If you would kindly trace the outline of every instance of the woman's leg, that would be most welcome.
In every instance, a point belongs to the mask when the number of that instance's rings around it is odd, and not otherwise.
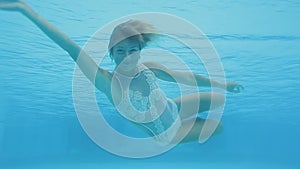
[[[202,93],[196,93],[183,96],[176,98],[173,99],[176,104],[177,104],[178,110],[179,110],[181,119],[184,120],[191,117],[196,117],[197,113],[207,111],[210,109],[214,109],[219,107],[225,103],[225,96],[221,94],[217,93],[208,92],[204,92]],[[211,108],[211,103],[213,103],[212,107]]]
[[[218,123],[218,125],[216,129],[213,134],[219,134],[223,129],[222,124],[214,120],[210,119],[206,119],[206,120],[199,117],[195,118],[197,119],[187,119],[183,121],[182,120],[182,125],[180,129],[178,131],[173,141],[175,143],[181,142],[180,143],[194,142],[199,140],[200,133],[202,134],[206,135],[206,133],[208,138],[210,135],[210,131],[202,131],[203,126],[205,121],[209,121],[211,123]],[[205,132],[203,133],[200,132]],[[192,125],[194,126],[191,126]]]
[[[210,119],[203,119],[197,116],[197,114],[208,110],[217,108],[221,106],[225,103],[225,96],[219,93],[205,92],[201,93],[196,93],[188,95],[183,96],[173,99],[177,105],[180,115],[182,122],[181,128],[178,131],[174,141],[177,142],[181,139],[181,143],[196,141],[199,139],[200,133],[205,135],[210,136],[211,131],[202,131],[203,126],[205,121],[207,121],[211,124],[215,124],[218,123],[214,134],[220,133],[222,129],[222,125],[218,121]]]

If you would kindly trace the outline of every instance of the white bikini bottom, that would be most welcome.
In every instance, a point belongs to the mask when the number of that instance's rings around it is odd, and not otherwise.
[[[158,118],[151,122],[147,123],[141,123],[139,124],[143,126],[149,130],[154,139],[160,144],[162,145],[166,145],[170,144],[176,135],[178,131],[181,126],[181,122],[178,111],[178,108],[175,102],[171,99],[167,99],[167,102],[166,107],[164,111],[159,118]]]

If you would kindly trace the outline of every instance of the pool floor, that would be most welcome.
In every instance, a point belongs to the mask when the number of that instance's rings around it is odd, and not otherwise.
[[[154,169],[152,168],[158,169],[162,168],[163,169],[168,169],[187,168],[192,169],[192,168],[215,169],[220,169],[218,168],[227,169],[225,168],[232,169],[242,169],[240,168],[247,169],[259,168],[270,169],[298,169],[298,167],[296,166],[278,165],[271,164],[251,163],[143,163],[138,162],[134,163],[117,163],[119,164],[113,163],[83,163],[61,164],[51,164],[35,165],[31,165],[23,166],[25,165],[15,166],[8,166],[4,168],[11,169],[25,169],[23,168],[30,169],[41,169],[39,168],[48,169],[54,169],[52,168],[59,169],[113,169],[117,168],[128,169]]]

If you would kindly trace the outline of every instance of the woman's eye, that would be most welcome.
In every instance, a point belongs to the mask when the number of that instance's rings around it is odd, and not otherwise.
[[[124,53],[124,50],[120,49],[119,50],[118,48],[117,53]]]
[[[130,53],[134,53],[138,51],[138,49],[132,49],[131,48]]]

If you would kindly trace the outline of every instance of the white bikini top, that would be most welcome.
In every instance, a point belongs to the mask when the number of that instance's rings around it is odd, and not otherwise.
[[[178,130],[181,125],[181,121],[178,115],[178,111],[177,106],[171,99],[167,99],[164,93],[159,87],[156,77],[153,72],[141,63],[138,67],[138,73],[133,77],[129,77],[116,72],[115,71],[113,79],[118,80],[120,84],[122,93],[122,98],[120,102],[116,107],[119,112],[128,119],[132,121],[140,124],[149,130],[153,135],[155,139],[159,141],[160,144],[169,144],[175,136]]]
[[[115,71],[114,77],[117,78],[121,85],[122,97],[121,101],[116,107],[121,114],[133,121],[140,123],[145,123],[153,121],[161,115],[165,109],[167,101],[165,94],[160,89],[155,76],[153,72],[144,65],[139,63],[138,68],[138,73],[133,77],[129,77],[116,72]]]

